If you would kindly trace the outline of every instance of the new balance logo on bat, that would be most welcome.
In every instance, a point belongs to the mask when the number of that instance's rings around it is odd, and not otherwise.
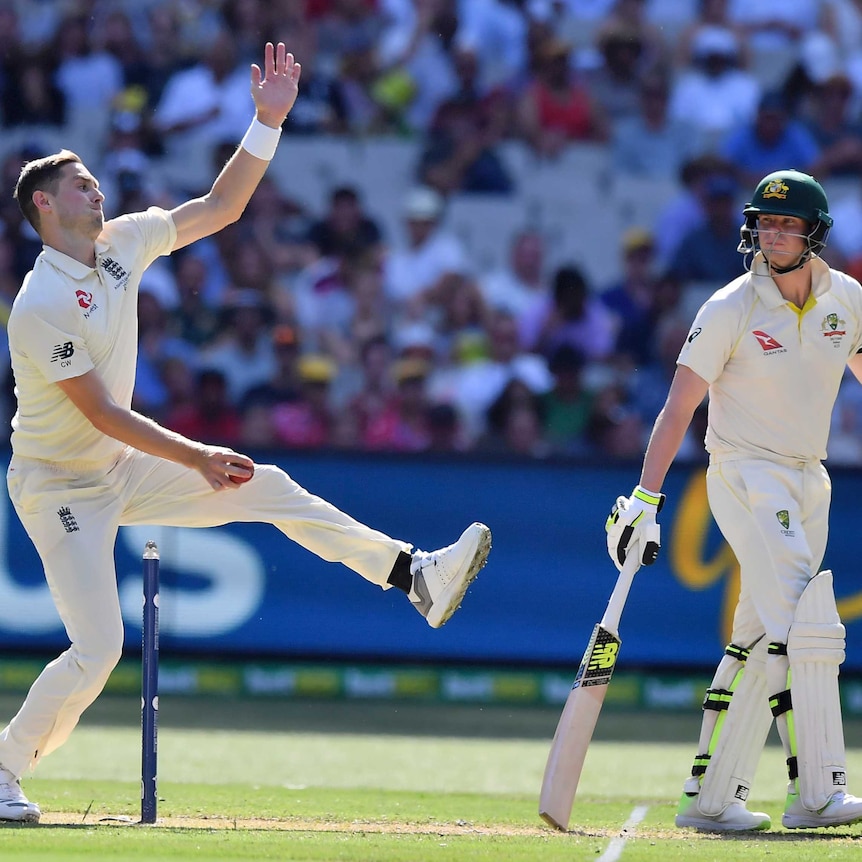
[[[618,650],[618,644],[612,641],[604,644],[597,644],[588,664],[588,671],[601,670],[606,670],[613,667],[617,658]]]
[[[583,658],[572,687],[604,685],[609,683],[617,659],[620,643],[610,632],[597,625]]]

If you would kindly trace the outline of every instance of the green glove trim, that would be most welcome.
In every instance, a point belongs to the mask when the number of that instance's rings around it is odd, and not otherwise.
[[[661,500],[662,495],[647,490],[638,485],[634,490],[632,496],[649,505],[658,507]]]

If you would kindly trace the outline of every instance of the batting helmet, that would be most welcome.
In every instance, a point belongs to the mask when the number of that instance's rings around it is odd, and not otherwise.
[[[784,170],[771,173],[762,179],[756,188],[751,202],[742,209],[746,220],[740,230],[741,238],[738,251],[744,254],[756,253],[760,249],[757,227],[757,217],[762,214],[782,215],[800,218],[808,223],[808,249],[802,258],[807,259],[812,254],[817,254],[824,248],[833,220],[829,214],[827,196],[821,184],[810,175],[794,170]]]

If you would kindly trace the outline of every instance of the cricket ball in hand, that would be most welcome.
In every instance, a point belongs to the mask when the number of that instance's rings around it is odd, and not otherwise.
[[[253,477],[254,473],[254,466],[252,465],[250,469],[252,473],[247,477],[242,477],[231,474],[230,477],[231,481],[236,484],[240,484],[244,483],[248,481]],[[234,462],[230,462],[232,466],[242,467],[246,467],[246,465]]]

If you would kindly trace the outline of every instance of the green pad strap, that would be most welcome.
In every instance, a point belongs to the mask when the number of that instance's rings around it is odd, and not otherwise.
[[[725,647],[725,655],[732,657],[741,662],[745,662],[750,654],[750,650],[731,643]]]
[[[788,713],[792,710],[791,690],[786,689],[785,690],[769,697],[769,705],[773,715],[775,717]]]
[[[699,754],[695,757],[691,773],[694,776],[701,776],[705,773],[712,755],[708,754]]]
[[[710,709],[720,711],[728,709],[733,695],[731,691],[720,689],[707,689],[702,706],[703,709]]]

